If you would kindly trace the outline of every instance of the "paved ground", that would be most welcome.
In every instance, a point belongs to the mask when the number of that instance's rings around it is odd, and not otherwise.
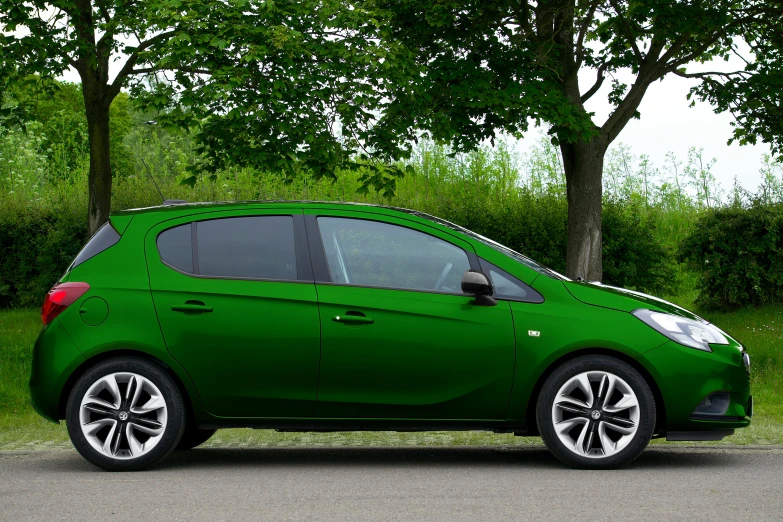
[[[677,519],[684,520],[783,520],[783,448],[760,447],[710,448],[656,447],[648,449],[630,470],[601,472],[566,470],[541,447],[495,448],[459,447],[455,448],[326,448],[204,449],[176,454],[152,471],[135,473],[105,473],[91,467],[72,450],[14,451],[0,452],[0,520],[249,520],[461,520],[472,521],[536,519],[557,520]]]

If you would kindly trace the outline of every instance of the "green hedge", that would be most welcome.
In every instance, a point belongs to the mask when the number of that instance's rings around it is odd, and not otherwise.
[[[40,307],[44,295],[61,276],[87,239],[86,212],[77,212],[67,209],[51,209],[23,207],[14,205],[4,205],[0,211],[0,307]]]
[[[701,216],[690,235],[684,241],[680,250],[681,259],[688,262],[689,267],[700,274],[699,289],[699,300],[704,306],[727,309],[731,309],[750,304],[757,305],[783,301],[783,205],[764,205],[758,204],[749,208],[733,207],[709,211]]]
[[[12,204],[0,206],[0,307],[39,307],[45,293],[59,277],[87,240],[86,214],[79,202],[60,202],[53,205],[27,206]],[[534,197],[523,192],[516,197],[506,195],[501,202],[484,196],[435,197],[416,203],[399,198],[390,204],[418,209],[457,223],[519,251],[560,272],[565,272],[567,206],[564,200],[556,196]],[[643,221],[641,209],[630,204],[608,203],[604,211],[604,279],[606,283],[655,293],[668,290],[672,284],[674,258],[656,238],[653,225]],[[128,201],[116,206],[131,206]]]

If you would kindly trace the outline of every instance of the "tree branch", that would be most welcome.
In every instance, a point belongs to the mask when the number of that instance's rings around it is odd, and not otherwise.
[[[625,33],[630,45],[632,48],[638,62],[642,63],[644,59],[643,55],[642,55],[634,37],[632,29],[626,17],[622,14],[619,6],[615,0],[610,0],[610,2],[622,24]]]
[[[107,25],[111,22],[111,18],[105,5],[103,1],[99,0],[97,1],[96,2],[96,6],[97,5],[102,18]]]
[[[586,34],[593,19],[597,8],[600,3],[600,0],[595,0],[590,5],[587,13],[578,33],[576,45],[576,51],[575,51],[577,63],[581,64],[584,58],[583,51],[583,45]]]
[[[143,74],[147,74],[150,73],[176,69],[178,71],[194,74],[212,74],[212,71],[205,69],[199,69],[182,67],[170,68],[150,67],[145,68],[140,68],[134,69],[129,72],[127,76]]]
[[[171,30],[156,35],[140,43],[129,57],[123,67],[109,86],[109,92],[112,98],[120,91],[124,80],[134,69],[139,57],[139,53],[147,49],[156,44],[161,43],[175,35],[177,31]]]
[[[519,7],[513,7],[517,24],[520,32],[528,38],[534,36],[532,32],[530,21],[530,6],[527,0],[525,0],[519,3],[522,4],[521,10]]]
[[[602,133],[606,134],[609,144],[616,138],[628,122],[632,119],[645,95],[647,89],[651,83],[665,74],[665,69],[663,69],[661,62],[645,62],[641,67],[634,83],[629,91],[601,128]]]
[[[605,78],[605,72],[609,64],[605,63],[598,68],[597,73],[597,77],[595,82],[589,90],[582,94],[580,98],[583,103],[590,99],[600,88]]]
[[[650,46],[648,50],[643,63],[642,62],[642,66],[647,66],[658,61],[661,52],[665,46],[665,39],[658,35],[654,35],[650,43]]]
[[[752,73],[744,70],[729,72],[708,71],[704,72],[694,73],[688,73],[676,69],[669,71],[678,76],[685,78],[696,78],[703,79],[708,77],[719,76],[729,78],[740,75],[752,76]]]

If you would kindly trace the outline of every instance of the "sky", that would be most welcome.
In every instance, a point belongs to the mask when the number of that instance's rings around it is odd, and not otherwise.
[[[731,114],[716,114],[709,104],[697,101],[694,107],[689,107],[690,102],[686,97],[690,88],[696,84],[698,80],[669,75],[650,86],[639,108],[641,119],[630,121],[613,144],[615,146],[621,143],[630,146],[631,153],[637,156],[644,154],[649,156],[654,166],[662,168],[667,153],[673,152],[680,161],[685,161],[690,147],[703,148],[705,160],[717,159],[712,171],[722,188],[727,192],[732,187],[736,176],[741,186],[754,192],[762,181],[759,172],[763,155],[770,152],[769,146],[764,144],[753,146],[736,144],[726,145],[732,135]],[[587,102],[587,111],[595,112],[594,121],[599,125],[603,123],[612,108],[606,99],[610,82],[605,80],[603,88]],[[729,70],[741,68],[736,58],[728,62],[709,62],[687,68],[689,72],[701,70]],[[543,130],[531,129],[518,146],[522,152],[539,140]],[[591,70],[586,70],[579,76],[583,93],[594,81],[595,73]],[[75,70],[71,69],[63,75],[63,79],[72,82],[80,82]],[[119,60],[111,64],[112,76],[122,67],[124,60]],[[628,85],[633,83],[633,76],[620,74],[616,77]]]

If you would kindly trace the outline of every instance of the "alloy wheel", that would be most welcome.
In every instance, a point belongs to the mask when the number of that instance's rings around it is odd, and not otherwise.
[[[166,429],[168,414],[167,404],[161,391],[152,381],[136,373],[120,372],[104,375],[92,384],[82,398],[79,413],[80,429],[91,447],[103,455],[111,458],[124,460],[137,458],[150,452],[159,442]]]
[[[623,450],[633,439],[638,429],[640,417],[639,399],[627,382],[614,374],[604,371],[588,371],[574,376],[564,383],[556,395],[552,407],[552,420],[556,434],[565,447],[579,456],[593,458],[604,458],[609,457]]]

